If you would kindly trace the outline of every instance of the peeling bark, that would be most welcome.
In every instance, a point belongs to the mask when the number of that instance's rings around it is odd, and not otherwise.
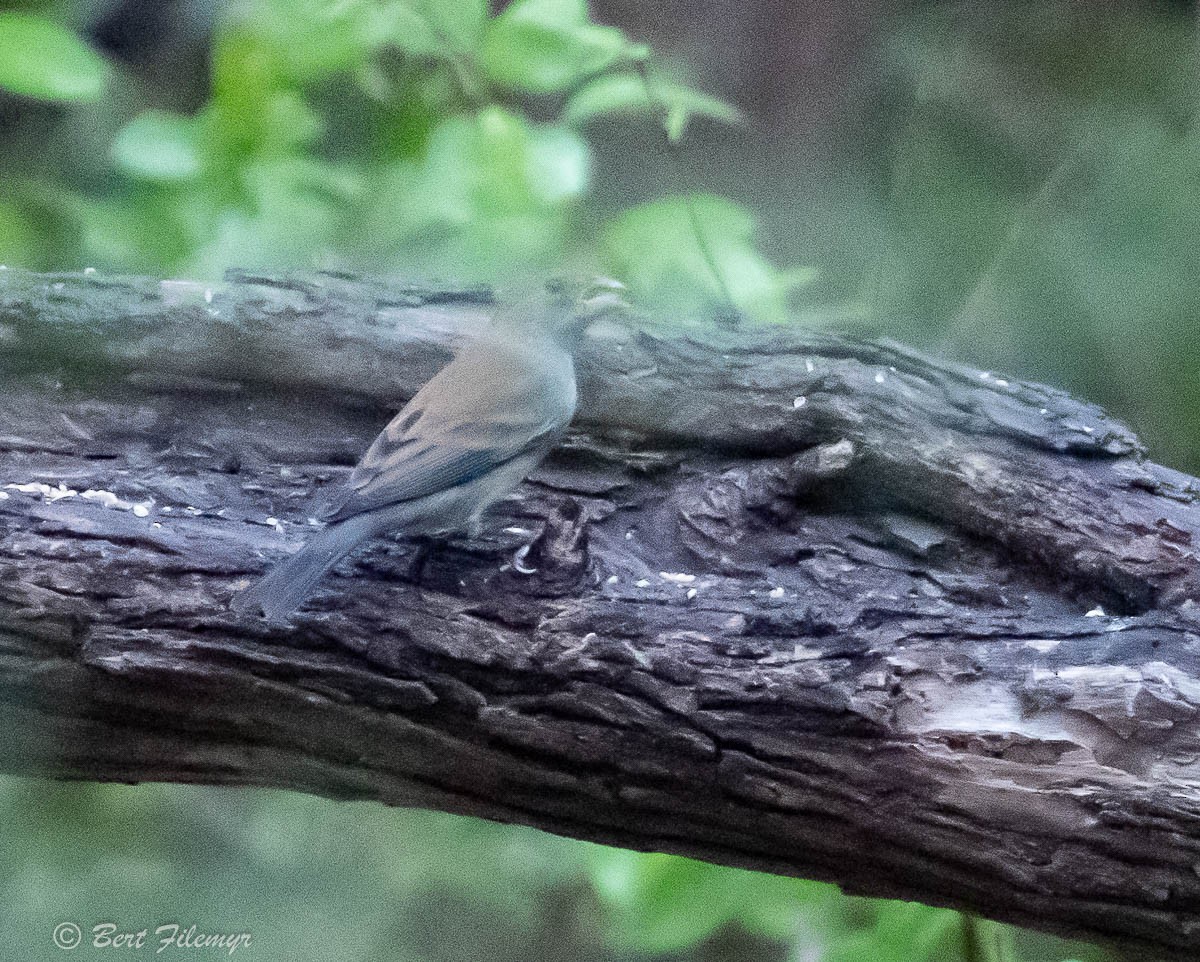
[[[1096,408],[1051,389],[938,362],[892,343],[770,328],[723,339],[612,328],[589,340],[580,358],[582,411],[570,439],[493,515],[482,539],[435,545],[420,565],[413,544],[383,539],[340,566],[289,629],[230,615],[230,594],[304,539],[315,498],[353,465],[376,432],[487,312],[488,292],[391,286],[323,275],[283,278],[235,275],[219,286],[0,270],[0,725],[0,770],[68,778],[258,785],[462,812],[597,841],[836,882],[856,893],[923,900],[1168,958],[1193,959],[1200,948],[1200,645],[1196,480],[1147,461],[1134,435]]]

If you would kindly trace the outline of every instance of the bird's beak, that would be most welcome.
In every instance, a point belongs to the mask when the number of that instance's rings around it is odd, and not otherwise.
[[[592,293],[581,303],[587,317],[593,317],[612,311],[629,311],[632,307],[623,295],[628,290],[624,284],[612,278],[598,278],[591,286]]]

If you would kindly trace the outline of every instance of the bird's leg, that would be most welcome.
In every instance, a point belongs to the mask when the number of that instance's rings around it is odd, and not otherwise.
[[[433,538],[426,536],[418,536],[412,539],[416,549],[409,561],[407,579],[415,584],[420,584],[424,576],[427,565],[432,552]]]
[[[573,587],[586,573],[588,565],[587,519],[578,502],[571,497],[552,505],[542,530],[528,546],[521,548],[513,558],[513,567],[520,575],[539,575],[538,580],[545,586]]]

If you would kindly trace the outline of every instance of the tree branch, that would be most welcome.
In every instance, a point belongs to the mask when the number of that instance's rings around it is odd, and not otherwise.
[[[723,339],[610,329],[589,340],[580,359],[583,408],[571,438],[494,516],[483,539],[436,546],[423,566],[402,541],[379,541],[334,574],[291,629],[228,614],[229,595],[305,538],[314,498],[353,464],[396,407],[447,359],[451,341],[482,322],[488,293],[390,286],[322,275],[273,279],[239,274],[220,285],[0,271],[0,623],[0,770],[68,778],[264,785],[466,813],[598,841],[837,882],[852,892],[915,899],[1183,960],[1200,948],[1200,698],[1196,480],[1146,461],[1134,435],[1097,409],[1053,390],[931,360],[895,344],[773,328]],[[510,559],[532,540],[522,568]]]

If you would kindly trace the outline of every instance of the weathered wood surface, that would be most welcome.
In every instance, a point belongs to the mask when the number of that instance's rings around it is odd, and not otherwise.
[[[836,881],[853,892],[911,898],[1184,960],[1200,953],[1200,636],[1196,480],[1145,461],[1135,436],[1096,409],[1050,389],[933,361],[897,345],[772,328],[707,340],[610,328],[589,339],[580,358],[583,401],[577,431],[493,518],[483,540],[438,546],[420,571],[408,544],[381,541],[340,567],[290,629],[232,616],[224,607],[233,591],[303,540],[320,489],[346,472],[396,407],[448,357],[448,346],[486,315],[487,292],[410,289],[322,276],[233,279],[212,287],[93,275],[37,276],[3,270],[0,286],[0,770],[72,778],[254,784],[462,812],[609,843]],[[525,562],[539,572],[521,576],[510,558],[541,531]]]

